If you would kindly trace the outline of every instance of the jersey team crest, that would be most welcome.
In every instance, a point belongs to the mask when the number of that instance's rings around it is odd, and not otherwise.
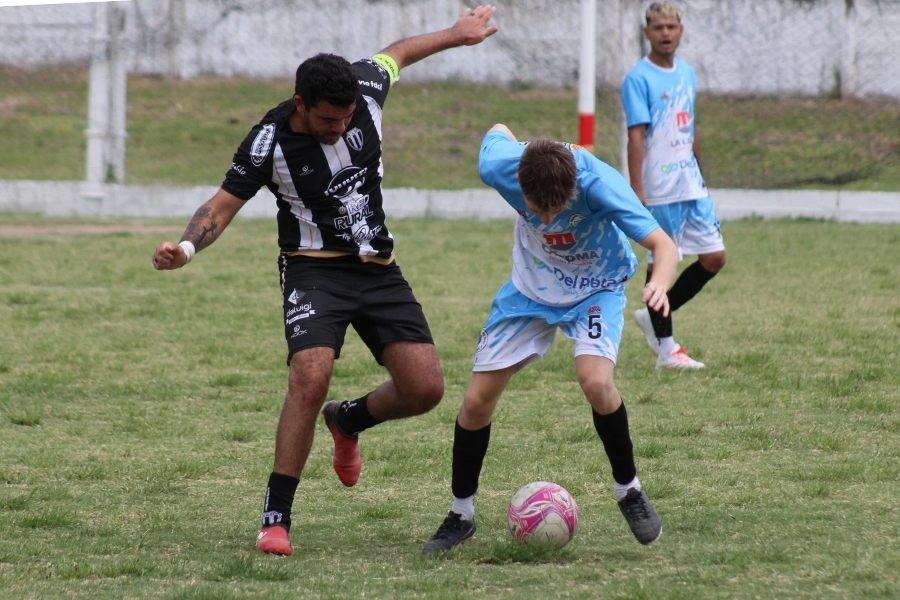
[[[358,128],[353,128],[345,134],[345,139],[348,146],[353,150],[357,152],[361,151],[363,147],[363,132]]]

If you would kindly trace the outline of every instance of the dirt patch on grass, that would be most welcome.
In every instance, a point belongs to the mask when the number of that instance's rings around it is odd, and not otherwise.
[[[61,236],[94,235],[129,234],[164,233],[173,233],[178,234],[183,232],[183,228],[171,226],[104,225],[98,225],[77,224],[73,225],[44,225],[40,226],[28,225],[0,225],[0,238],[27,238]]]

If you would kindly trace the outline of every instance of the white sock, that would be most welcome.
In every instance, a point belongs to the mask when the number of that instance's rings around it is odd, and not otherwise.
[[[622,500],[626,496],[628,489],[634,488],[641,489],[641,485],[636,475],[632,481],[627,484],[623,485],[615,481],[614,488],[614,493],[617,501]]]
[[[675,339],[671,336],[663,338],[659,338],[660,347],[659,354],[660,357],[667,357],[677,350],[680,346],[673,340]]]
[[[474,521],[474,509],[475,511],[474,503],[475,495],[464,498],[457,498],[455,497],[450,511],[461,515],[464,520],[470,521]]]

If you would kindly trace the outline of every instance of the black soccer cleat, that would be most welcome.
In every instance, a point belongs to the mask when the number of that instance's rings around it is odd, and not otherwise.
[[[645,491],[632,486],[627,492],[626,496],[618,502],[619,507],[637,540],[642,544],[647,545],[652,543],[658,539],[662,532],[661,522],[657,513],[650,503]]]
[[[451,511],[440,526],[435,534],[425,543],[422,553],[425,554],[447,551],[457,546],[474,535],[476,528],[475,522],[463,519],[461,515]]]

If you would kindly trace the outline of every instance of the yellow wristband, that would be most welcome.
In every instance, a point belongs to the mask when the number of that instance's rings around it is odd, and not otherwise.
[[[399,76],[400,70],[395,60],[387,54],[377,54],[371,58],[388,72],[391,84],[399,80]]]

